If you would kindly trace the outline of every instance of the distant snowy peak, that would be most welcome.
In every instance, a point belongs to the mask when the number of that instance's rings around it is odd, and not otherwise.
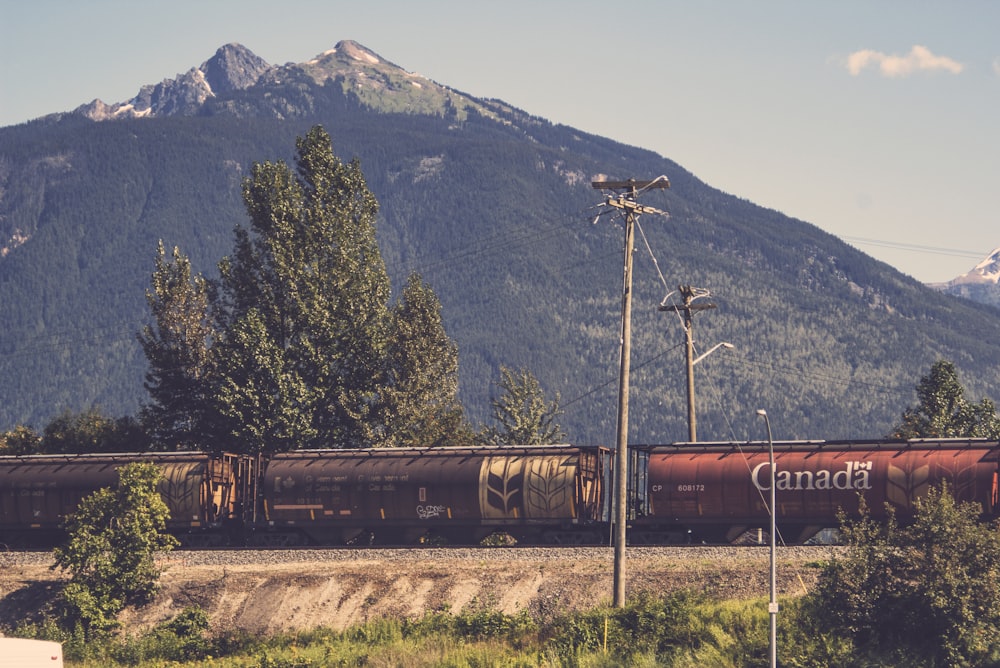
[[[957,277],[946,283],[929,284],[929,287],[950,295],[964,298],[977,302],[1000,308],[1000,248],[998,248],[966,274]]]
[[[971,271],[952,280],[947,284],[953,286],[967,284],[996,284],[1000,283],[1000,248],[997,248],[987,257],[974,267]]]

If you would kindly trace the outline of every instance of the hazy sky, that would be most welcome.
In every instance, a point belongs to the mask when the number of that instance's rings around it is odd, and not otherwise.
[[[348,38],[359,42],[399,66],[475,96],[498,98],[545,119],[655,151],[679,163],[711,186],[816,225],[922,281],[945,281],[969,270],[1000,243],[1000,2],[840,1],[711,1],[635,0],[621,3],[581,0],[552,1],[224,0],[0,0],[0,127],[101,99],[109,103],[131,99],[141,85],[171,78],[209,59],[222,44],[240,42],[270,63],[302,62]]]

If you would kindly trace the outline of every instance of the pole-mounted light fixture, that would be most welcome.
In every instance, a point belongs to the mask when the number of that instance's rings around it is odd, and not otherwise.
[[[777,598],[776,573],[776,512],[775,465],[773,443],[771,428],[766,410],[759,409],[755,412],[764,419],[767,430],[769,453],[770,475],[770,500],[769,505],[770,513],[770,600],[768,609],[770,621],[770,632],[769,651],[771,668],[776,668],[777,664],[776,656],[777,644],[776,636],[778,605]]]

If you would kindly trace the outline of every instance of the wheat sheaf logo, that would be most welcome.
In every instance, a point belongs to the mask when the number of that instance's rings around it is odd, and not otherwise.
[[[170,463],[160,466],[163,473],[163,479],[158,487],[161,496],[170,509],[174,519],[186,519],[190,513],[192,519],[197,519],[201,496],[201,483],[202,477],[197,467],[187,463]]]
[[[576,464],[571,456],[544,456],[540,457],[492,457],[485,461],[480,472],[480,507],[484,518],[500,519],[574,517],[575,510],[573,492],[576,476]]]
[[[525,477],[525,516],[550,518],[575,516],[573,498],[573,489],[576,467],[572,457],[546,457],[533,459],[526,468]]]
[[[519,516],[519,510],[523,504],[524,459],[515,457],[491,457],[484,462],[480,474],[480,506],[484,517],[495,518],[515,518]]]
[[[930,465],[916,467],[908,471],[904,469],[890,464],[888,467],[887,476],[886,499],[892,503],[903,508],[911,508],[915,499],[925,496],[930,486]]]

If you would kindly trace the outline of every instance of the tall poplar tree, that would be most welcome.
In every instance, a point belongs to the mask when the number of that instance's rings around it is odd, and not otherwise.
[[[259,312],[254,308],[232,323],[224,340],[216,346],[219,373],[214,388],[215,425],[220,441],[226,442],[229,449],[256,454],[264,454],[295,449],[314,440],[315,434],[309,409],[313,403],[313,394],[269,333]]]
[[[416,274],[412,273],[392,314],[392,327],[387,356],[389,388],[386,419],[387,445],[429,447],[472,443],[473,435],[465,424],[462,407],[458,400],[458,348],[445,333],[439,300],[431,288]]]
[[[155,322],[138,334],[150,364],[146,385],[154,401],[143,410],[148,422],[163,442],[265,454],[290,449],[325,447],[372,447],[466,442],[472,439],[457,398],[457,349],[444,332],[438,298],[418,276],[411,277],[397,305],[389,309],[390,283],[376,238],[377,203],[356,160],[345,164],[334,155],[329,135],[318,125],[297,141],[296,170],[282,162],[255,163],[242,188],[250,226],[236,226],[234,252],[219,263],[220,279],[212,284],[191,275],[189,261],[175,250],[173,262],[166,261],[161,244],[148,300]]]
[[[140,416],[143,425],[158,447],[169,449],[203,448],[206,444],[205,422],[210,403],[211,346],[215,338],[215,330],[209,312],[209,291],[207,281],[200,275],[192,276],[190,261],[175,246],[171,260],[167,259],[162,240],[158,245],[151,289],[146,291],[146,299],[155,323],[145,327],[136,335],[149,364],[144,384],[151,400],[141,408]]]
[[[240,427],[260,418],[246,392],[235,391],[243,380],[278,374],[285,384],[263,383],[255,391],[269,394],[256,405],[269,405],[282,423],[271,432],[283,435],[266,449],[284,449],[294,442],[299,447],[357,447],[383,444],[386,432],[380,421],[386,396],[385,357],[389,323],[389,279],[376,241],[375,225],[378,206],[356,160],[345,164],[334,155],[329,135],[318,125],[297,141],[297,168],[294,173],[284,162],[255,164],[243,190],[251,228],[237,227],[234,254],[220,263],[219,320],[224,332],[220,348],[236,352],[220,356],[220,382],[234,391],[219,395],[220,409],[238,429],[229,431],[235,447],[242,447]],[[256,339],[254,349],[247,348],[238,340],[242,336]]]

